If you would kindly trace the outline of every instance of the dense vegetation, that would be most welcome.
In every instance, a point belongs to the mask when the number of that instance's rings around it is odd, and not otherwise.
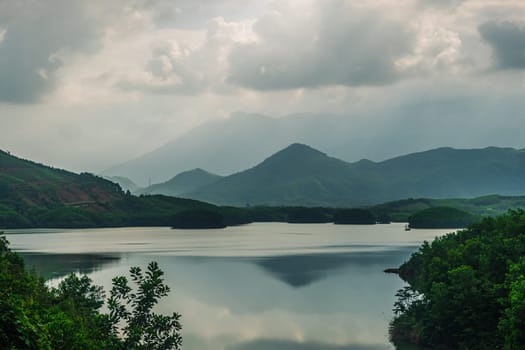
[[[375,216],[371,211],[367,209],[362,209],[357,208],[353,209],[346,209],[338,210],[335,214],[333,219],[335,224],[375,224],[377,220]]]
[[[478,220],[478,218],[471,214],[455,208],[449,207],[433,207],[417,212],[409,217],[408,221],[411,228],[461,228],[469,225]]]
[[[525,196],[511,196],[491,195],[468,199],[456,198],[448,199],[412,198],[389,202],[371,207],[375,213],[387,213],[393,221],[402,222],[408,222],[408,218],[415,213],[429,208],[438,207],[452,207],[469,213],[479,217],[494,216],[500,215],[505,213],[510,209],[525,208]]]
[[[170,316],[161,315],[151,312],[159,299],[169,293],[169,287],[163,283],[163,273],[155,262],[150,263],[146,272],[134,266],[130,271],[132,280],[136,287],[136,291],[131,288],[126,277],[121,276],[113,278],[113,287],[107,302],[109,314],[101,313],[100,309],[104,304],[105,295],[101,287],[95,286],[87,276],[70,275],[61,282],[57,288],[49,288],[41,277],[25,271],[22,258],[8,249],[8,243],[5,237],[0,237],[0,344],[2,349],[33,349],[96,350],[100,349],[115,350],[133,349],[138,350],[158,350],[179,349],[182,342],[180,333],[181,325],[179,321],[180,315],[175,313]]]
[[[522,349],[525,342],[525,211],[517,210],[498,217],[485,219],[456,234],[452,233],[436,239],[431,243],[425,242],[417,252],[400,267],[400,275],[409,285],[398,292],[394,309],[396,316],[392,322],[390,333],[392,341],[397,344],[407,342],[424,346],[448,349]]]

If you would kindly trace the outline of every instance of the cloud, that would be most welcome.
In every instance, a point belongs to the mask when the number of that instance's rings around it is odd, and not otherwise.
[[[493,51],[493,57],[495,66],[500,69],[525,69],[525,22],[511,21],[505,21],[503,22],[486,22],[479,26],[479,31],[483,39],[489,44]]]
[[[291,8],[266,14],[255,23],[254,30],[258,37],[257,42],[237,45],[231,52],[229,78],[231,83],[258,90],[274,90],[307,87],[313,88],[328,85],[360,86],[365,85],[382,85],[394,82],[400,78],[395,62],[410,52],[415,39],[413,35],[400,20],[389,19],[384,9],[361,6],[353,6],[343,1],[324,1],[315,3],[310,11],[300,8]]]
[[[142,8],[148,10],[151,14],[154,21],[159,27],[166,28],[175,28],[191,30],[200,29],[206,26],[208,22],[214,18],[220,17],[224,18],[228,21],[242,21],[246,19],[254,18],[264,10],[269,0],[180,0],[176,1],[168,0],[144,0],[142,3]]]
[[[87,2],[63,0],[52,0],[44,2],[32,1],[5,1],[0,4],[0,37],[0,101],[19,103],[36,102],[46,93],[53,89],[56,83],[56,71],[63,63],[61,55],[64,51],[91,50],[96,46],[96,39],[100,33],[97,19],[88,8],[84,6]]]
[[[184,43],[172,35],[172,31],[164,30],[163,39],[153,43],[150,55],[140,71],[125,75],[119,79],[115,86],[128,91],[137,91],[155,94],[173,94],[192,95],[209,91],[221,92],[228,89],[224,78],[228,63],[228,54],[233,44],[253,41],[252,21],[238,22],[227,22],[220,16],[208,22],[206,29],[202,36],[201,42]]]
[[[449,9],[450,8],[454,8],[459,6],[463,3],[467,1],[468,0],[419,0],[421,5],[424,6],[439,8],[445,8]]]

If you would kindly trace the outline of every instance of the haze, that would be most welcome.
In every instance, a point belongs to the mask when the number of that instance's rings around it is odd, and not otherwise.
[[[235,126],[237,119],[226,120],[240,111],[248,119],[257,114],[294,121],[273,141],[273,135],[267,135],[265,146],[270,151],[298,141],[311,140],[313,146],[350,161],[365,158],[380,160],[391,156],[442,146],[465,147],[506,146],[523,148],[525,112],[525,2],[518,0],[388,0],[366,1],[307,0],[301,1],[207,0],[23,1],[0,1],[0,148],[30,159],[73,170],[98,172],[143,154],[185,135],[193,128],[211,122]],[[308,113],[309,122],[303,125],[296,113]],[[335,119],[345,126],[336,134],[337,127],[320,127],[333,124]]]

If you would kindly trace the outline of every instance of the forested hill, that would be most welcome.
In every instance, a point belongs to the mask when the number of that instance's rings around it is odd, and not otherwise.
[[[209,185],[188,193],[183,196],[218,204],[243,206],[247,204],[254,205],[292,205],[345,207],[370,205],[408,198],[471,198],[493,194],[516,196],[525,194],[525,151],[511,148],[460,149],[442,148],[407,155],[380,162],[366,160],[350,163],[331,157],[306,145],[293,144],[268,158],[253,168],[223,178]]]
[[[57,169],[16,157],[4,151],[0,151],[0,228],[35,227],[79,227],[156,225],[171,226],[174,213],[188,210],[216,208],[212,205],[193,200],[159,196],[150,196],[138,197],[127,194],[115,183],[88,173],[76,174],[65,170]]]
[[[82,206],[95,208],[97,204],[111,202],[123,198],[124,194],[119,186],[112,182],[88,173],[76,174],[65,170],[53,168],[27,160],[21,159],[0,150],[0,202],[16,202],[21,204],[48,207],[55,206],[61,204],[76,206]]]
[[[352,203],[351,193],[355,198],[365,199],[374,188],[366,188],[367,184],[356,174],[354,175],[349,163],[331,157],[306,145],[300,144],[293,144],[288,147],[272,155],[256,166],[248,170],[225,177],[216,182],[184,195],[191,198],[219,204],[243,206],[247,204],[277,205],[334,206],[344,206]]]

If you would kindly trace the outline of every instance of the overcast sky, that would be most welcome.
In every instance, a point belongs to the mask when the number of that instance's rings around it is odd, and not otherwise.
[[[281,1],[259,0],[0,0],[0,147],[22,156],[60,167],[95,172],[148,151],[207,121],[227,118],[234,112],[258,113],[276,117],[302,112],[333,113],[356,119],[371,108],[383,119],[370,120],[371,127],[380,128],[387,116],[389,128],[402,123],[406,115],[416,115],[428,108],[445,108],[452,103],[460,104],[465,112],[457,124],[468,125],[473,133],[506,127],[516,130],[525,129],[525,0],[315,0]],[[508,139],[508,146],[525,147],[525,138]]]

